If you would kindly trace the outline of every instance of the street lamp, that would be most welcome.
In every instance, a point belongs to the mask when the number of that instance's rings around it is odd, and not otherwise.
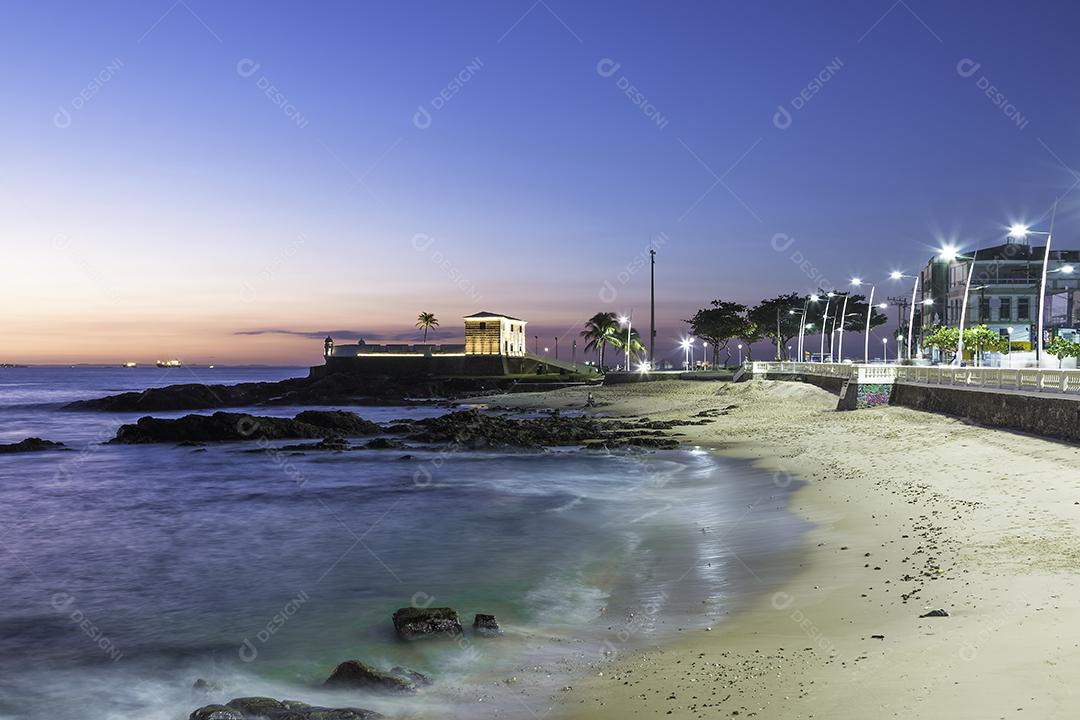
[[[629,371],[630,365],[630,353],[631,335],[632,309],[629,316],[622,316],[619,318],[620,324],[625,325],[627,329],[627,334],[625,350],[625,366]]]
[[[874,292],[876,288],[874,284],[869,284],[870,288],[870,294],[868,300],[868,305],[864,343],[864,363],[869,363],[869,339],[870,327],[872,316]],[[858,278],[854,278],[850,281],[852,285],[858,287],[867,284]]]
[[[882,338],[883,348],[883,360],[885,364],[888,364],[887,352],[888,337],[884,337],[886,338]]]
[[[827,326],[829,306],[836,293],[830,291],[826,293],[826,303],[823,314],[822,330],[821,334],[819,356],[819,361],[824,362],[824,353],[825,335]],[[830,352],[831,350],[831,338],[830,340]]]
[[[907,358],[910,362],[913,356],[912,352],[913,334],[914,321],[916,301],[920,277],[918,274],[914,275],[907,275],[899,271],[893,271],[890,275],[891,280],[898,280],[906,278],[913,278],[915,282],[913,286],[907,343]]]
[[[941,248],[939,258],[947,262],[953,262],[957,260],[970,260],[970,265],[965,285],[960,317],[958,343],[956,358],[957,366],[963,362],[964,340],[963,336],[969,298],[978,250],[976,249],[971,256],[962,256],[955,245],[946,245]]]
[[[740,367],[743,363],[743,358],[742,353],[743,345],[738,343],[737,347],[739,352],[739,361]]]
[[[684,368],[689,369],[691,341],[688,339],[683,339],[680,344],[684,351]]]
[[[1041,368],[1044,345],[1044,308],[1049,258],[1050,257],[1053,227],[1056,216],[1057,201],[1055,200],[1052,210],[1049,231],[1045,232],[1037,231],[1032,231],[1026,226],[1019,224],[1011,225],[1009,236],[1018,239],[1022,239],[1031,234],[1046,235],[1046,240],[1040,286],[1037,327],[1037,339],[1036,362]]]
[[[808,308],[809,303],[813,302],[817,302],[821,299],[817,294],[810,294],[804,303],[800,325],[800,329],[798,341],[798,348],[799,362],[803,361],[805,357],[804,348],[804,340]]]

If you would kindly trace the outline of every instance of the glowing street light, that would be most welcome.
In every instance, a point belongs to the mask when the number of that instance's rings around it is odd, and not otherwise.
[[[621,316],[619,319],[620,324],[625,326],[627,328],[627,332],[625,350],[625,366],[628,370],[630,367],[630,355],[631,335],[632,309],[629,316]]]
[[[739,355],[739,361],[740,367],[743,363],[743,357],[742,352],[743,346],[742,344],[738,344],[737,349],[738,347]]]
[[[883,360],[886,365],[888,362],[888,356],[887,358],[888,350],[887,351],[888,338],[882,338],[883,348]]]
[[[1045,312],[1044,308],[1049,260],[1051,249],[1053,227],[1056,216],[1057,203],[1056,199],[1052,209],[1049,230],[1045,232],[1039,231],[1032,231],[1027,225],[1015,224],[1010,227],[1009,236],[1018,239],[1025,239],[1029,234],[1046,235],[1046,240],[1040,286],[1038,319],[1037,324],[1037,340],[1036,361],[1041,368],[1044,345],[1044,322]]]
[[[829,306],[830,307],[831,299],[837,294],[831,291],[826,293],[826,302],[822,320],[819,356],[820,361],[824,363],[824,353],[825,335],[827,326]],[[830,352],[831,350],[831,339],[830,341]]]
[[[957,366],[963,362],[964,341],[963,337],[970,291],[975,267],[978,249],[975,250],[971,256],[962,256],[955,245],[948,244],[942,247],[939,252],[939,258],[947,262],[953,262],[959,260],[969,260],[970,264],[965,285],[960,317],[958,343],[956,358]]]
[[[874,284],[869,284],[870,288],[870,294],[868,300],[868,305],[865,334],[864,339],[864,363],[869,363],[869,341],[870,327],[873,309],[873,304],[874,292],[876,288]],[[852,278],[851,285],[858,287],[867,284],[858,278]]]
[[[680,344],[680,345],[684,351],[684,368],[688,370],[690,362],[690,350],[692,346],[692,339],[683,339]]]
[[[914,275],[907,275],[900,271],[892,271],[889,276],[893,281],[908,278],[913,278],[914,280],[912,295],[907,342],[907,358],[910,362],[913,357],[912,349],[915,309],[920,277],[918,274]]]

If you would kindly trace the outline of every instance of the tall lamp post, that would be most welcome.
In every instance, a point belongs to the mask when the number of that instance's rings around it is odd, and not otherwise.
[[[1017,239],[1024,239],[1028,234],[1046,235],[1046,244],[1041,275],[1040,290],[1038,306],[1037,331],[1037,341],[1036,358],[1037,366],[1041,367],[1044,347],[1044,318],[1045,312],[1044,308],[1049,259],[1050,255],[1053,228],[1056,215],[1057,201],[1055,200],[1052,210],[1049,232],[1032,231],[1026,226],[1018,224],[1014,225],[1010,228],[1010,236]]]
[[[874,284],[870,284],[870,294],[867,302],[868,306],[865,331],[864,344],[864,363],[869,363],[869,342],[870,326],[874,307],[873,303],[874,293],[876,288]],[[858,287],[865,284],[860,278],[854,278],[850,281],[852,285]]]
[[[844,327],[847,318],[846,307],[847,307],[849,294],[845,291],[844,296],[844,300],[839,318],[834,319],[834,330],[836,330],[837,319],[839,320],[838,350],[837,354],[840,362],[843,362],[843,349]]]
[[[681,346],[684,350],[684,368],[689,370],[690,358],[690,352],[691,342],[688,338],[681,341]]]
[[[824,357],[825,337],[827,325],[829,308],[831,300],[835,295],[835,293],[830,291],[826,293],[826,303],[823,314],[821,330],[821,335],[819,355],[819,360],[824,363]],[[830,341],[830,351],[831,349],[831,339]]]
[[[798,342],[798,353],[800,362],[804,361],[805,357],[804,346],[804,341],[808,308],[809,303],[814,302],[818,302],[820,298],[817,294],[810,294],[806,300],[803,307]]]
[[[888,358],[887,356],[888,352],[887,348],[888,344],[888,337],[884,337],[886,338],[882,338],[883,348],[883,360],[885,364],[888,364]]]
[[[909,323],[907,342],[907,358],[910,362],[913,358],[912,348],[913,344],[913,331],[915,312],[916,300],[919,284],[919,275],[907,275],[899,271],[893,271],[890,275],[891,280],[898,280],[906,278],[914,278],[915,281],[913,287]]]
[[[656,253],[655,249],[650,249],[650,335],[648,351],[648,367],[650,370],[654,369],[654,348],[656,336],[655,325],[655,259]]]
[[[975,250],[971,256],[960,255],[957,248],[951,245],[945,245],[940,252],[940,258],[948,262],[954,261],[958,259],[969,260],[970,264],[966,279],[960,316],[958,342],[956,358],[956,364],[960,365],[963,361],[964,341],[964,329],[971,286],[977,258],[978,249]]]
[[[628,372],[630,369],[630,351],[631,335],[632,313],[632,309],[629,315],[620,317],[620,323],[626,326],[627,329],[626,334],[625,357],[625,367]]]
[[[742,352],[743,346],[742,344],[738,344],[737,349],[738,347],[739,355],[739,365],[741,366],[743,363],[743,356]]]

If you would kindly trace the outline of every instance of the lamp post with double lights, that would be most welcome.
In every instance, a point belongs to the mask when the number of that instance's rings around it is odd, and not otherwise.
[[[873,302],[874,293],[876,288],[874,284],[869,284],[870,290],[870,294],[868,300],[868,307],[866,321],[864,343],[864,363],[869,363],[869,335],[873,309],[874,309]],[[860,278],[852,278],[851,283],[854,286],[859,287],[865,284]]]
[[[1046,235],[1046,240],[1041,277],[1038,309],[1036,363],[1041,368],[1044,346],[1044,307],[1048,269],[1048,265],[1051,249],[1053,227],[1056,216],[1057,201],[1055,201],[1052,211],[1049,230],[1045,232],[1031,230],[1027,226],[1020,224],[1011,225],[1009,236],[1018,239],[1023,239],[1032,234]]]
[[[626,329],[625,362],[625,367],[628,372],[630,369],[630,354],[631,336],[632,314],[632,309],[628,316],[622,316],[619,318],[620,324],[625,325]]]
[[[805,331],[807,327],[808,307],[811,302],[815,303],[819,302],[820,298],[818,294],[810,294],[804,302],[800,324],[800,328],[798,342],[798,353],[800,362],[805,360],[804,343]]]
[[[894,271],[890,273],[891,280],[897,280],[913,278],[915,282],[913,286],[909,324],[907,342],[907,358],[910,362],[913,357],[912,350],[914,321],[916,300],[919,284],[919,275],[907,275],[900,271]]]
[[[827,326],[829,306],[830,307],[831,299],[837,294],[831,291],[826,293],[826,302],[823,314],[821,333],[819,356],[820,361],[824,363],[824,357],[825,337]],[[831,339],[830,341],[830,352],[831,350]]]

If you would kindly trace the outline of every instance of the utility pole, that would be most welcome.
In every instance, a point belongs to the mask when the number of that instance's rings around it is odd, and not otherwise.
[[[655,249],[650,249],[650,319],[650,337],[648,353],[648,364],[650,370],[655,369],[654,362],[654,348],[656,335],[655,326],[655,259],[656,253]]]
[[[559,354],[559,340],[558,336],[554,336],[555,346],[555,359],[558,360]]]

